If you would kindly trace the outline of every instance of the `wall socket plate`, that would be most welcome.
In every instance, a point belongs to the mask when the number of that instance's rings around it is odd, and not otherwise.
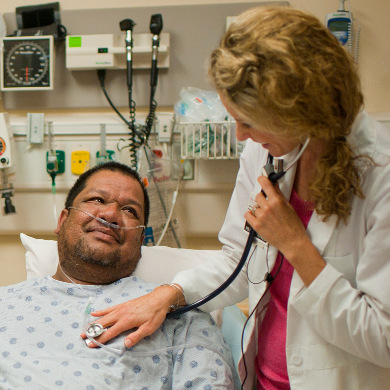
[[[45,127],[44,118],[44,114],[42,113],[28,113],[27,116],[27,127],[28,141],[32,144],[42,144],[44,141],[44,131]]]

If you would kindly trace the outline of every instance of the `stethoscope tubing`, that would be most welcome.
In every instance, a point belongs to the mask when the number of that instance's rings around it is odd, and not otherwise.
[[[247,259],[256,234],[255,230],[251,228],[249,234],[242,256],[235,269],[233,272],[225,282],[212,292],[206,296],[191,304],[187,305],[172,312],[167,313],[166,318],[174,317],[185,313],[191,310],[195,309],[211,300],[223,292],[236,278],[239,274],[243,267]]]
[[[251,227],[249,230],[249,235],[242,254],[241,258],[233,272],[225,282],[212,292],[204,297],[193,303],[180,308],[171,312],[167,313],[166,318],[170,318],[179,315],[183,314],[189,311],[197,308],[203,305],[213,299],[224,291],[236,278],[239,274],[248,258],[249,253],[250,249],[253,244],[256,234],[255,230]],[[298,160],[307,146],[310,140],[311,139],[307,138],[302,147],[300,151],[294,160],[288,165],[286,169],[279,172],[273,172],[268,175],[268,179],[274,184],[286,174],[286,173]],[[267,159],[267,164],[273,164],[273,157],[269,152]]]

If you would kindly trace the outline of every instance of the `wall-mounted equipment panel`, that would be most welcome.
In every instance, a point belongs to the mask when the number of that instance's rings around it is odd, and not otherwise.
[[[90,34],[88,35],[72,35],[66,37],[66,68],[72,70],[111,69],[126,69],[126,57],[125,34]],[[134,46],[133,51],[134,57],[133,69],[146,69],[151,68],[152,38],[152,34],[134,34]],[[169,33],[162,33],[160,37],[161,40],[159,48],[158,63],[159,68],[169,68]]]
[[[161,67],[158,77],[155,99],[160,106],[171,106],[175,104],[183,87],[193,86],[206,90],[212,89],[207,74],[207,64],[211,51],[218,46],[226,27],[227,17],[238,15],[245,10],[260,5],[289,5],[288,1],[262,1],[258,2],[245,2],[222,4],[204,4],[93,9],[61,10],[61,22],[66,27],[68,36],[95,34],[121,34],[120,21],[129,17],[134,21],[134,37],[138,34],[150,33],[149,26],[151,14],[161,14],[164,21],[164,27],[161,35],[168,32],[170,36],[169,51],[169,68],[163,68],[163,52],[159,56],[158,67]],[[55,88],[51,91],[33,91],[26,93],[9,91],[3,94],[3,105],[6,110],[34,110],[66,108],[100,108],[109,106],[102,92],[96,70],[75,71],[66,68],[65,46],[62,42],[56,46],[55,77]],[[128,107],[128,95],[126,87],[126,71],[107,69],[106,82],[107,91],[113,96],[117,107]],[[135,68],[133,78],[133,99],[138,107],[148,107],[150,99],[149,89],[150,81],[150,70]],[[8,32],[16,28],[15,13],[3,13]],[[138,53],[134,53],[135,61]],[[151,48],[151,42],[147,45]]]

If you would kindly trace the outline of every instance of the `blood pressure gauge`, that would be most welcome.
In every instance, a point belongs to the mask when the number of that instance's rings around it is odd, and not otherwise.
[[[48,90],[53,89],[53,40],[53,36],[25,36],[23,37],[8,37],[2,38],[1,73],[1,90],[5,91],[9,90],[16,91],[39,90]]]

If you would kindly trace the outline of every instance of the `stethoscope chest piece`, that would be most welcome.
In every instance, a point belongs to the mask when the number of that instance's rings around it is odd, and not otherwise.
[[[100,336],[105,330],[101,324],[95,323],[90,325],[89,326],[86,331],[86,335],[89,337],[95,338]]]

